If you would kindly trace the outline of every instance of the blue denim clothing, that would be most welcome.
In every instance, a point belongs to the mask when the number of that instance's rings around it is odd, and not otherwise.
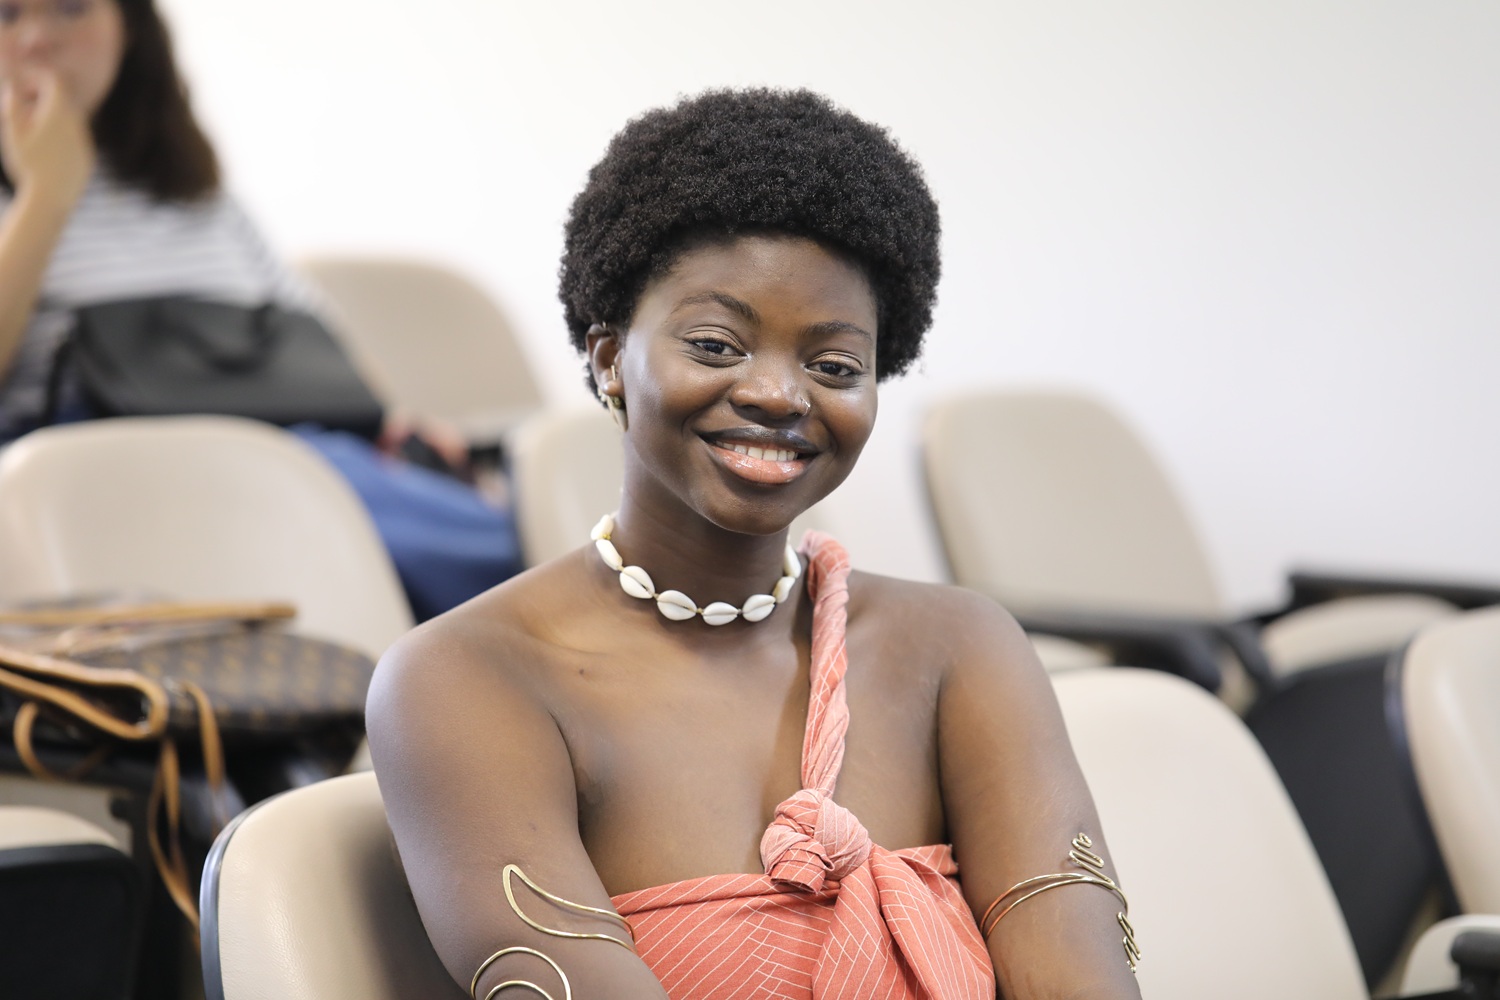
[[[303,425],[292,430],[337,468],[358,494],[371,515],[397,569],[418,621],[440,614],[524,569],[512,513],[487,505],[473,488],[452,478],[381,454],[367,441],[352,434]]]

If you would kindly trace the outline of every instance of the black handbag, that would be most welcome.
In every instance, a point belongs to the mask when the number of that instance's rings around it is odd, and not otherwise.
[[[215,414],[243,416],[284,426],[308,422],[373,438],[379,434],[384,410],[328,329],[313,315],[274,304],[249,307],[182,297],[160,297],[106,303],[78,309],[75,329],[58,357],[49,394],[48,414],[55,414],[61,371],[71,366],[92,409],[100,416]]]

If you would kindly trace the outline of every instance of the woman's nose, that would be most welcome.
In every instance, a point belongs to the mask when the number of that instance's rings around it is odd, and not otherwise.
[[[13,27],[16,51],[20,56],[33,59],[47,54],[55,47],[57,33],[54,29],[53,19],[42,11],[33,11],[28,14],[23,13],[20,19]]]
[[[60,27],[60,17],[50,6],[44,5],[22,6],[14,15],[15,19],[4,27],[17,54],[28,57],[35,57],[46,53],[56,46]]]
[[[763,419],[783,421],[803,416],[809,409],[802,369],[799,363],[771,356],[752,357],[740,367],[740,374],[730,394],[730,402],[741,411],[755,411]]]

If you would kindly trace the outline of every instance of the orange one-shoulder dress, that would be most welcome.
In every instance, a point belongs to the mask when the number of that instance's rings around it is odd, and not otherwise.
[[[995,1000],[995,982],[990,958],[957,882],[957,867],[948,844],[889,851],[873,843],[858,819],[831,798],[842,763],[849,714],[845,690],[848,554],[834,539],[809,531],[801,546],[809,561],[807,588],[814,603],[810,701],[801,759],[801,790],[779,805],[760,845],[764,874],[713,875],[614,896],[615,907],[633,926],[638,951],[673,1000],[763,1000],[767,998],[811,998],[815,1000]]]

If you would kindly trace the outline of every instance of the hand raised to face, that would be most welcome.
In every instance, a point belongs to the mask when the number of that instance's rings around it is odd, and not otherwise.
[[[60,208],[70,208],[80,197],[95,166],[96,154],[86,115],[64,87],[56,71],[39,67],[25,70],[0,83],[0,150],[6,171],[17,192],[44,199]]]

